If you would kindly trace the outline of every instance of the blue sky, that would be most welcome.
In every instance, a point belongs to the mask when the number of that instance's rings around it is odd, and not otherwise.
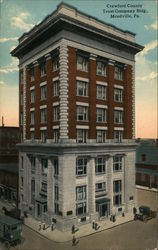
[[[157,61],[157,0],[123,1],[103,0],[99,1],[93,0],[65,0],[65,2],[76,7],[80,10],[105,22],[113,24],[119,28],[131,31],[136,33],[136,42],[146,47],[143,52],[139,53],[136,57],[136,137],[157,137],[157,131]],[[46,16],[55,10],[57,6],[61,1],[49,0],[0,0],[1,21],[0,48],[0,116],[4,115],[5,125],[14,126],[18,125],[18,60],[11,57],[10,52],[18,43],[17,38],[41,21]],[[141,10],[145,9],[147,13],[139,13],[139,18],[110,18],[109,14],[103,12],[103,9],[108,10],[121,8],[109,8],[107,4],[113,5],[121,4],[142,5]],[[128,7],[125,9],[136,10],[137,8]]]

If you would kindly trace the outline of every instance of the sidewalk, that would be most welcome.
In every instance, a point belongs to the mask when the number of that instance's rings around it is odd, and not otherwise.
[[[80,226],[78,231],[74,234],[77,239],[90,235],[109,229],[128,222],[133,221],[133,213],[130,214],[126,214],[125,217],[119,216],[116,217],[116,222],[113,222],[108,219],[106,220],[97,222],[99,227],[99,229],[98,230],[92,229],[92,223],[87,224],[83,225]],[[51,228],[46,226],[47,229],[43,230],[44,229],[39,230],[39,221],[36,220],[29,215],[28,214],[28,218],[25,218],[25,222],[24,224],[29,227],[33,230],[45,237],[56,242],[60,243],[70,241],[72,241],[72,236],[73,236],[71,231],[62,232],[56,229],[55,228],[52,232]]]

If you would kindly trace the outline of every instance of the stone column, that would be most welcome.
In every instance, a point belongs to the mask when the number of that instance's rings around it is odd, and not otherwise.
[[[114,156],[110,155],[107,160],[106,174],[107,176],[107,188],[108,196],[110,199],[110,210],[112,209],[113,205],[113,157]]]
[[[87,165],[88,165],[87,168],[88,186],[87,184],[87,197],[88,195],[87,202],[88,202],[87,207],[88,213],[90,216],[90,220],[92,221],[97,218],[96,208],[95,199],[95,158],[90,158],[90,159]]]
[[[48,167],[47,182],[47,206],[49,215],[52,216],[52,215],[54,211],[54,165],[52,160],[48,159]]]

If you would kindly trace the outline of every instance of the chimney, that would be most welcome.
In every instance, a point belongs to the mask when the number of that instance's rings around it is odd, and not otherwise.
[[[2,127],[4,127],[4,117],[2,115]]]

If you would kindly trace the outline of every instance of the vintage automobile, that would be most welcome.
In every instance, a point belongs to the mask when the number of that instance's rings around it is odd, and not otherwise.
[[[155,216],[157,215],[156,211],[153,211],[149,208],[151,207],[144,206],[140,206],[139,209],[139,213],[136,213],[134,217],[135,220],[139,219],[140,220],[146,222],[147,222],[147,220],[157,217]]]
[[[4,243],[7,248],[8,248],[13,245],[15,245],[21,243],[22,237],[22,221],[20,221],[14,218],[4,215],[0,217],[0,241]]]

